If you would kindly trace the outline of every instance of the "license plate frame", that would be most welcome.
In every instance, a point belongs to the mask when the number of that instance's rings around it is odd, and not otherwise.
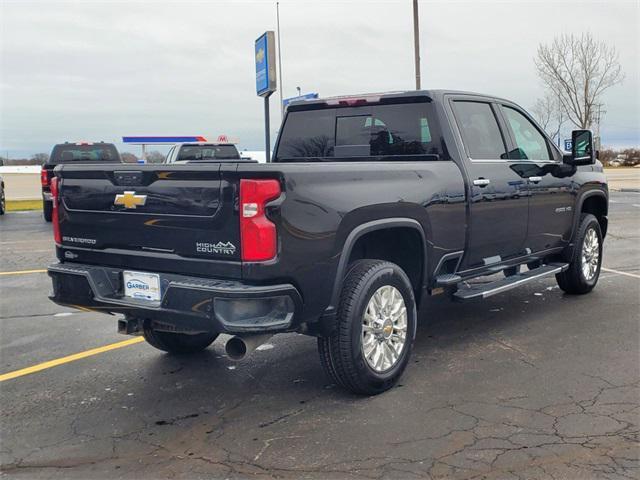
[[[122,275],[123,281],[123,292],[125,298],[147,301],[158,302],[161,300],[161,288],[160,275],[155,273],[132,271],[123,271]]]

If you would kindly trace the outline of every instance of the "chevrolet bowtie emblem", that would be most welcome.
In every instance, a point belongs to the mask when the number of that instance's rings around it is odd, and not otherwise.
[[[114,202],[114,205],[121,205],[128,209],[135,209],[139,206],[144,206],[146,202],[147,195],[136,195],[134,191],[126,191],[122,194],[116,194]]]

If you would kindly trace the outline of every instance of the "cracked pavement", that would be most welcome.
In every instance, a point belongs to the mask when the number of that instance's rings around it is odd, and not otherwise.
[[[314,339],[294,334],[273,337],[273,348],[255,352],[247,361],[235,364],[225,357],[220,338],[209,350],[189,358],[171,357],[142,343],[0,383],[0,471],[9,478],[318,478],[374,479],[387,478],[526,479],[640,479],[640,279],[604,271],[594,293],[581,297],[563,296],[552,278],[473,304],[455,304],[442,297],[431,298],[422,313],[412,360],[399,385],[384,395],[368,398],[351,396],[332,385],[319,366]],[[70,312],[47,301],[48,277],[39,274],[0,278],[0,364],[2,373],[126,338],[115,334],[115,317],[85,313],[54,317],[55,313]],[[604,267],[640,275],[640,230],[637,206],[640,195],[613,193]],[[46,250],[49,230],[35,213],[2,218],[1,270],[40,268],[52,257]]]

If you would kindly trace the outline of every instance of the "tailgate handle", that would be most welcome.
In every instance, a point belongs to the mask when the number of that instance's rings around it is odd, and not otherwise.
[[[143,177],[143,171],[114,171],[114,179],[116,184],[120,186],[137,186],[142,185]]]

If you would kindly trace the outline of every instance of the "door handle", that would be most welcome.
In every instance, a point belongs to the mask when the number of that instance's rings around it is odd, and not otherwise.
[[[538,176],[532,176],[528,178],[529,181],[533,183],[539,183],[542,179],[542,177]]]
[[[481,178],[473,180],[473,185],[478,186],[482,188],[485,187],[490,184],[490,179]]]

